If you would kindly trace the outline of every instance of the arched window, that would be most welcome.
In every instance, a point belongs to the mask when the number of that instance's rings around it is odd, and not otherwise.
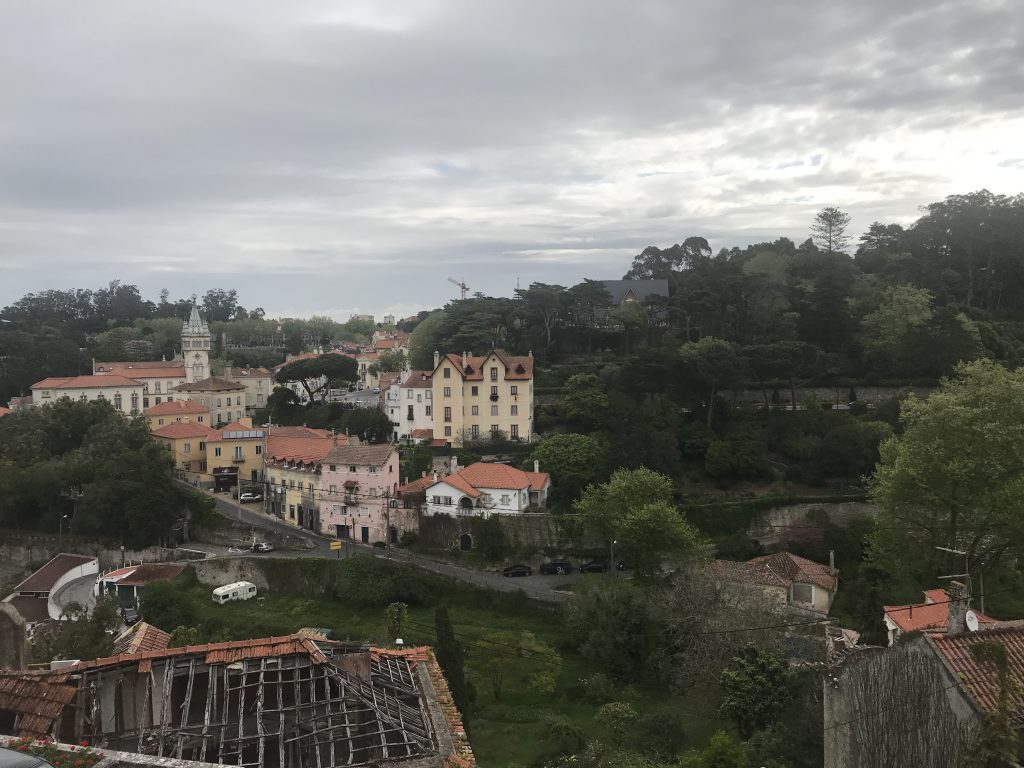
[[[122,405],[122,396],[119,392],[114,394],[114,405],[115,409],[119,410],[123,410]]]

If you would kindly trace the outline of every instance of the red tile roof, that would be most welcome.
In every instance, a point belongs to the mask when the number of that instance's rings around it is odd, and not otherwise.
[[[141,385],[138,381],[117,375],[87,375],[89,376],[66,377],[51,377],[38,382],[32,385],[31,389],[87,389],[121,387],[140,387]]]
[[[172,389],[176,392],[209,392],[232,391],[241,391],[245,389],[244,385],[237,382],[230,381],[221,377],[208,377],[208,378],[195,382],[180,384]]]
[[[182,422],[176,421],[171,423],[154,428],[150,433],[155,436],[170,439],[177,439],[194,437],[203,438],[208,438],[217,434],[216,430],[211,429],[209,426],[195,422]]]
[[[13,412],[11,409],[6,407],[0,406],[0,417],[4,416]]]
[[[323,463],[339,465],[372,466],[383,466],[396,448],[389,443],[383,444],[349,444],[336,446],[323,458]]]
[[[415,493],[422,492],[432,485],[436,482],[431,475],[417,479],[401,486],[397,490],[397,494]]]
[[[483,488],[520,490],[526,488],[533,490],[540,490],[550,483],[550,475],[546,473],[528,473],[506,464],[479,462],[438,480],[444,482],[472,496],[480,495],[475,489]]]
[[[406,380],[400,385],[404,388],[432,388],[432,372],[424,370],[414,370]]]
[[[0,709],[18,713],[18,736],[41,737],[49,734],[54,722],[61,714],[65,706],[71,703],[77,693],[77,686],[68,684],[68,673],[11,671],[3,670],[0,674]]]
[[[331,430],[309,428],[305,426],[290,426],[272,425],[266,428],[268,436],[279,437],[332,437]],[[338,435],[339,442],[347,442],[347,437],[342,435]]]
[[[722,560],[713,560],[703,570],[711,577],[717,580],[766,586],[788,588],[790,584],[787,580],[763,564]]]
[[[775,554],[754,558],[748,562],[755,564],[764,565],[785,578],[790,582],[814,584],[828,591],[833,591],[836,587],[838,579],[826,566],[792,554],[788,552],[779,552]]]
[[[204,414],[209,413],[209,409],[197,402],[192,400],[173,400],[158,404],[144,410],[143,412],[145,416],[181,415]]]
[[[144,563],[139,565],[129,566],[106,573],[101,578],[108,581],[116,581],[117,584],[124,585],[144,586],[157,581],[170,581],[177,577],[185,568],[184,564],[161,563]]]
[[[439,365],[446,361],[450,362],[458,373],[466,380],[484,380],[484,368],[488,366],[488,361],[494,362],[495,357],[504,369],[503,379],[512,381],[532,379],[534,358],[530,356],[510,356],[503,350],[496,349],[484,356],[467,356],[465,366],[463,366],[463,357],[454,353],[449,353],[443,357]]]
[[[114,642],[113,651],[115,655],[161,650],[167,648],[170,640],[170,634],[143,621],[135,624],[120,635]]]
[[[184,364],[182,360],[177,360],[145,361],[123,361],[105,362],[95,361],[94,366],[95,370],[99,371],[112,372],[118,368],[135,368],[162,369],[164,370],[178,368],[184,369]]]
[[[230,372],[233,377],[246,378],[268,378],[274,376],[271,371],[263,367],[247,368],[231,367]]]
[[[208,442],[220,442],[226,440],[263,440],[266,432],[263,428],[246,425],[240,422],[236,421],[228,424],[220,430],[211,430],[208,438]],[[224,437],[228,433],[237,433],[242,432],[253,433],[248,437]]]
[[[64,553],[57,555],[22,582],[16,586],[13,592],[17,593],[26,592],[48,592],[61,577],[73,568],[95,561],[95,557]]]
[[[949,598],[944,589],[933,589],[924,592],[925,602],[920,604],[883,606],[884,614],[903,632],[921,631],[931,629],[945,631],[948,625]],[[979,623],[992,625],[996,620],[975,610]]]
[[[134,379],[175,378],[186,378],[185,367],[181,361],[167,361],[162,366],[158,360],[133,363],[97,363],[94,368],[97,375],[119,375]]]
[[[292,437],[271,434],[267,439],[267,446],[265,452],[265,460],[301,462],[307,464],[320,463],[335,445],[334,441],[330,436]]]
[[[414,439],[425,440],[430,440],[433,436],[433,430],[429,428],[413,429],[409,434],[410,437]]]
[[[1017,626],[991,628],[955,635],[929,635],[928,640],[953,671],[954,676],[984,712],[992,712],[996,709],[999,694],[998,673],[992,665],[978,663],[970,652],[970,647],[975,644],[992,640],[1002,645],[1006,649],[1012,683],[1010,689],[1010,702],[1011,722],[1017,729],[1024,724],[1024,627]]]

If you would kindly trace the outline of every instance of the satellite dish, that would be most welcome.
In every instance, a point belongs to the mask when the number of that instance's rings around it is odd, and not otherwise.
[[[979,621],[976,613],[972,610],[968,610],[965,615],[966,625],[969,631],[973,632],[977,632],[979,628]]]

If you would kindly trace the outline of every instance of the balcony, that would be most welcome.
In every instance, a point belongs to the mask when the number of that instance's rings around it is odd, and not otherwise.
[[[244,457],[239,456],[235,456],[231,459],[232,463],[239,464],[244,463],[245,459]]]
[[[491,394],[489,397],[492,402],[494,402],[498,401],[499,397],[499,395],[495,394]]]

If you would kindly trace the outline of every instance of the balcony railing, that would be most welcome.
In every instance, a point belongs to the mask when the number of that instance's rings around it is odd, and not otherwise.
[[[234,463],[244,463],[245,459],[243,458],[245,457],[235,456],[230,460]]]
[[[494,402],[498,401],[499,397],[500,396],[496,394],[492,394],[489,396],[491,401]]]

